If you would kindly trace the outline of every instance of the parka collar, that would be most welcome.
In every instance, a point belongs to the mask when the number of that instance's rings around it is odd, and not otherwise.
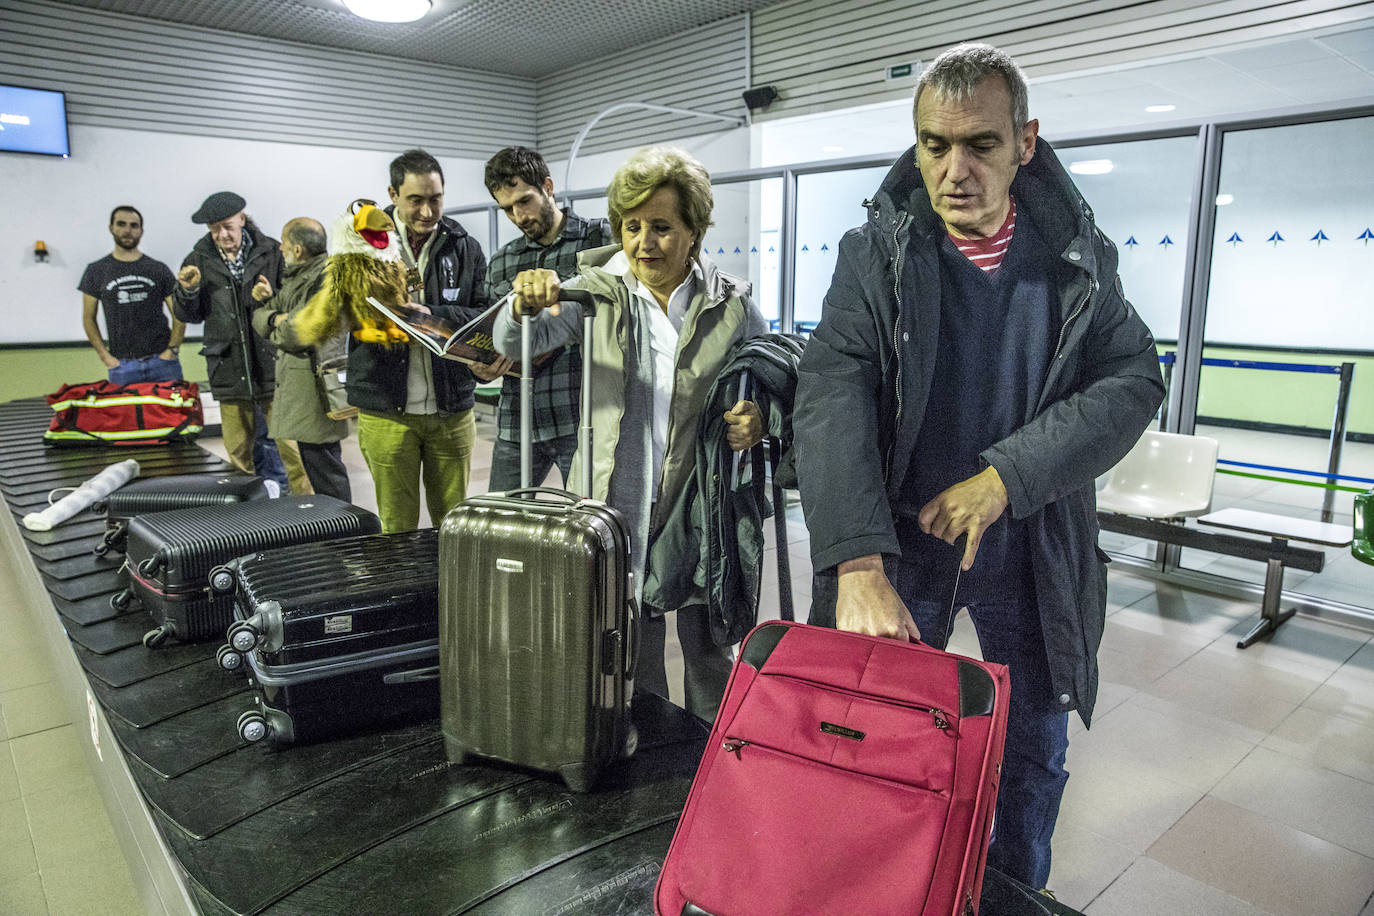
[[[1019,211],[1027,216],[1053,248],[1075,266],[1092,271],[1095,265],[1093,212],[1081,195],[1051,147],[1043,138],[1037,138],[1035,154],[1030,163],[1020,168],[1010,190],[1017,200]],[[870,224],[880,230],[881,237],[888,238],[904,214],[911,220],[912,231],[931,236],[943,231],[943,225],[931,205],[917,166],[914,144],[896,160],[871,200],[867,202]]]

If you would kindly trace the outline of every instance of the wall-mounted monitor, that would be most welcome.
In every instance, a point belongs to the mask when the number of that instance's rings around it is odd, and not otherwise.
[[[29,153],[68,157],[70,152],[64,92],[0,85],[0,151]]]

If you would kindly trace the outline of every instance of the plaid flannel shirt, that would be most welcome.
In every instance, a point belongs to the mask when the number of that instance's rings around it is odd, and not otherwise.
[[[541,268],[554,270],[564,281],[577,273],[577,252],[614,243],[609,223],[606,219],[582,219],[564,207],[565,223],[560,237],[548,246],[541,246],[522,235],[497,251],[489,263],[486,282],[489,301],[494,302],[511,290],[514,278],[522,270]],[[578,424],[581,371],[581,356],[578,346],[568,345],[543,365],[536,367],[532,388],[533,422],[533,441],[542,442],[576,434]],[[503,381],[498,416],[498,437],[509,442],[518,442],[520,434],[519,379],[508,376]]]

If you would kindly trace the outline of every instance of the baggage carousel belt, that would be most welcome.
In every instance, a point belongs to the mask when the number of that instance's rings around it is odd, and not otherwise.
[[[110,607],[109,596],[122,587],[117,554],[101,560],[90,553],[105,528],[101,517],[79,516],[49,532],[20,531],[76,657],[163,841],[183,870],[190,900],[205,913],[431,912],[454,913],[650,913],[653,885],[708,735],[708,726],[660,697],[637,696],[631,710],[641,739],[635,756],[610,768],[595,792],[576,795],[546,776],[505,768],[449,763],[436,719],[277,750],[240,740],[235,718],[255,704],[246,678],[221,670],[213,657],[219,642],[144,648],[140,636],[153,622],[138,606],[121,611]],[[15,519],[46,504],[50,489],[76,485],[115,461],[133,456],[153,474],[231,472],[230,467],[190,444],[148,448],[50,448],[36,444],[48,417],[30,401],[0,405],[0,437],[26,440],[0,459],[0,488]]]

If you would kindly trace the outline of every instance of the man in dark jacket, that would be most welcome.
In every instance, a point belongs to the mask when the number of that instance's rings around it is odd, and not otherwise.
[[[275,347],[252,332],[251,315],[256,305],[250,293],[257,277],[265,277],[275,289],[280,285],[283,263],[278,242],[262,233],[244,214],[245,200],[234,192],[222,191],[210,195],[192,216],[192,221],[209,229],[183,261],[174,295],[175,316],[190,324],[204,322],[202,353],[206,358],[210,387],[220,406],[223,442],[231,463],[246,473],[255,473],[254,445],[256,408],[270,413],[274,386]],[[308,480],[295,445],[285,440],[277,445],[291,485],[309,493]]]
[[[417,343],[397,347],[356,341],[351,342],[347,383],[349,402],[361,409],[358,421],[359,446],[374,478],[379,514],[386,532],[415,529],[419,522],[420,481],[423,477],[430,523],[438,526],[449,509],[466,497],[472,448],[475,440],[474,377],[463,363],[438,358]],[[402,254],[412,273],[411,299],[457,327],[478,316],[487,304],[483,290],[487,265],[479,244],[455,221],[443,216],[444,178],[438,161],[422,150],[408,150],[390,163],[389,213],[396,225]]]
[[[281,249],[284,262],[283,281],[280,290],[274,290],[267,278],[260,276],[251,290],[255,301],[262,303],[252,314],[253,330],[279,348],[275,368],[276,384],[269,433],[278,441],[295,441],[313,491],[351,502],[351,489],[339,442],[351,432],[347,420],[330,418],[320,366],[344,355],[346,344],[343,331],[317,348],[299,343],[290,320],[322,286],[326,260],[327,235],[321,223],[306,216],[288,220],[281,232]]]
[[[1097,689],[1096,653],[1104,626],[1106,571],[1098,545],[1093,480],[1124,456],[1152,418],[1164,394],[1154,341],[1121,292],[1116,253],[1027,113],[1025,78],[1010,57],[983,44],[945,51],[921,77],[916,92],[916,146],[895,164],[869,207],[868,224],[845,235],[820,322],[802,359],[794,424],[798,473],[817,579],[813,620],[831,615],[841,629],[945,645],[955,608],[968,608],[986,658],[1011,668],[1011,714],[989,863],[1034,887],[1045,887],[1050,872],[1050,842],[1066,778],[1067,712],[1076,708],[1088,725]]]

